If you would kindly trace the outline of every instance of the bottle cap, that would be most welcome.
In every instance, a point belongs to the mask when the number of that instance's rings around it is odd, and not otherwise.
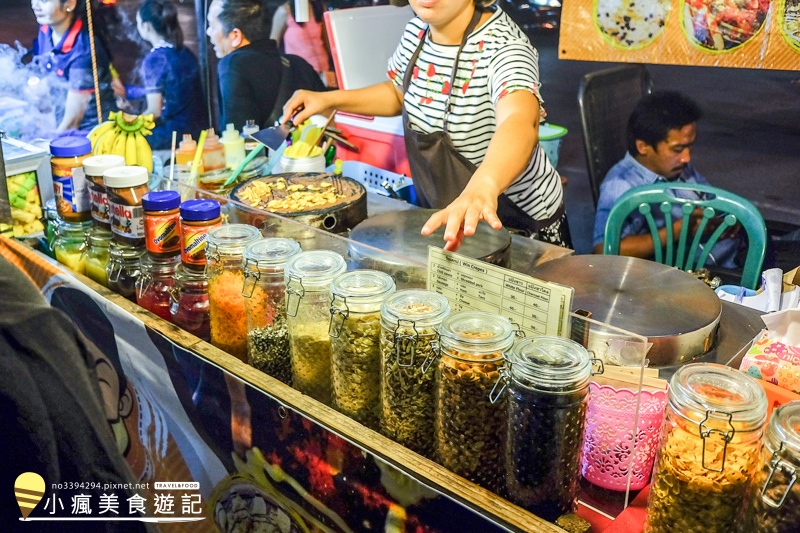
[[[181,197],[179,191],[154,191],[146,193],[142,197],[142,206],[145,211],[167,211],[179,207],[181,201]]]
[[[149,175],[146,168],[139,166],[124,166],[122,167],[117,167],[106,170],[103,175],[104,183],[106,187],[117,188],[134,187],[146,184],[149,180]]]
[[[214,128],[209,128],[206,139],[204,143],[204,148],[208,148],[216,144],[219,144],[219,136],[215,134]]]
[[[59,157],[72,157],[86,155],[92,153],[91,141],[85,137],[68,136],[55,139],[50,143],[50,151],[52,156]]]
[[[180,206],[180,214],[183,219],[189,221],[197,221],[212,220],[220,216],[220,203],[214,200],[202,199],[184,201]]]
[[[234,141],[240,139],[240,135],[239,131],[235,129],[234,123],[228,123],[224,132],[223,131],[222,140],[223,142]]]
[[[86,158],[83,162],[83,167],[86,174],[92,176],[103,176],[106,171],[112,168],[125,166],[125,157],[118,155],[108,154],[106,155],[99,155]]]
[[[193,140],[191,134],[183,134],[183,140],[179,144],[179,150],[184,152],[187,151],[195,152],[197,147],[197,141]]]

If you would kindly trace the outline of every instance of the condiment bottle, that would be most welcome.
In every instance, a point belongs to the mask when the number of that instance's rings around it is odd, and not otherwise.
[[[333,279],[346,270],[346,262],[340,254],[325,250],[315,250],[300,253],[289,259],[285,268],[285,275],[287,298],[287,318],[289,329],[292,364],[292,380],[294,388],[325,404],[331,404],[331,339],[329,335],[330,317],[330,289]]]
[[[490,399],[497,403],[505,394],[508,416],[505,431],[505,488],[509,500],[543,518],[554,522],[561,515],[571,512],[579,489],[581,458],[592,364],[589,354],[583,346],[569,339],[550,336],[538,336],[519,340],[505,354],[506,364],[500,371],[503,380],[492,391]]]
[[[223,146],[219,141],[219,136],[215,134],[214,130],[212,127],[208,132],[203,148],[203,161],[205,172],[221,169],[224,169],[226,165]]]
[[[248,344],[248,361],[250,365],[291,386],[292,380],[288,327],[286,317],[284,268],[289,258],[301,252],[300,245],[294,240],[282,238],[268,238],[251,243],[244,251],[244,278],[243,293],[245,300]]]
[[[248,156],[252,150],[257,149],[261,150],[260,144],[252,139],[250,136],[260,131],[260,127],[254,123],[256,121],[251,119],[246,121],[246,123],[243,127],[242,131],[242,135],[244,142],[245,152]]]
[[[507,411],[504,400],[492,404],[488,394],[500,378],[499,370],[503,363],[503,353],[513,345],[515,331],[509,320],[499,315],[477,311],[463,311],[449,315],[441,324],[439,340],[441,355],[436,368],[437,406],[435,421],[435,455],[438,462],[453,472],[494,492],[498,492],[504,478],[503,451],[503,435],[506,428]]]
[[[210,342],[210,312],[208,290],[208,281],[204,273],[188,269],[185,264],[180,264],[176,267],[175,276],[175,284],[171,292],[172,300],[170,308],[171,321],[176,325],[206,342]]]
[[[174,277],[179,260],[179,256],[159,256],[148,252],[141,258],[141,270],[140,275],[135,284],[137,304],[167,321],[172,321],[172,315],[170,309],[172,302],[171,293],[175,283]]]
[[[91,220],[91,203],[89,191],[89,185],[86,179],[82,165],[84,160],[91,155],[91,142],[88,138],[82,137],[69,136],[54,139],[50,144],[52,178],[57,210],[60,218],[66,223],[77,223]]]
[[[111,228],[115,242],[125,245],[136,247],[145,246],[145,234],[142,203],[142,196],[150,191],[148,186],[149,176],[146,168],[139,166],[128,166],[109,169],[104,174],[104,182],[107,192],[111,217]]]
[[[191,166],[193,163],[197,148],[197,141],[193,140],[191,134],[184,134],[183,139],[179,144],[179,150],[176,151],[176,163],[182,165],[187,165]],[[205,170],[203,161],[201,158],[198,168],[198,174],[202,174]]]
[[[104,183],[104,172],[110,169],[125,166],[125,160],[124,156],[108,154],[89,157],[83,161],[83,168],[86,178],[89,184],[91,203],[91,215],[93,224],[107,230],[111,230],[110,211],[106,187]]]
[[[245,157],[245,140],[235,128],[234,123],[228,123],[222,136],[221,143],[224,149],[225,162],[228,169],[236,169]]]
[[[181,201],[180,193],[176,191],[155,191],[144,194],[142,198],[146,247],[149,253],[157,257],[171,257],[180,254],[181,247],[180,238],[180,217],[179,208]]]
[[[109,244],[109,262],[107,268],[108,288],[114,292],[122,296],[135,303],[136,301],[136,282],[141,273],[141,259],[146,252],[145,246],[137,246],[135,247],[113,241]]]
[[[56,234],[53,245],[55,256],[58,261],[75,272],[82,274],[86,274],[85,265],[85,257],[84,253],[85,245],[85,233],[92,226],[90,221],[71,223],[61,220],[56,229]]]
[[[443,295],[427,290],[410,289],[397,292],[387,297],[381,308],[381,335],[380,340],[381,362],[381,393],[382,403],[381,432],[386,436],[428,458],[432,458],[434,449],[435,373],[422,364],[426,362],[430,363],[437,349],[437,328],[450,312],[449,302]]]
[[[764,444],[752,491],[748,531],[784,533],[792,533],[800,531],[800,484],[796,481],[800,472],[800,402],[794,401],[776,408],[771,415],[764,437]]]
[[[243,263],[244,251],[247,245],[261,239],[260,231],[253,226],[242,224],[228,224],[209,230],[207,240],[207,255],[206,274],[209,280],[209,294],[211,325],[211,343],[221,349],[245,362],[247,361],[247,335],[245,298],[242,294],[244,282]]]
[[[373,270],[362,269],[345,272],[334,278],[331,289],[330,324],[331,348],[332,406],[337,410],[371,429],[378,430],[380,414],[380,308],[385,298],[396,291],[394,280],[388,274]]]
[[[742,530],[753,475],[758,464],[768,401],[763,388],[750,376],[726,366],[698,362],[681,367],[671,378],[667,405],[648,501],[646,531],[653,533],[680,531],[700,531],[712,533],[728,533]]]
[[[112,232],[94,224],[86,233],[85,238],[85,267],[87,277],[108,288],[107,267],[110,258],[109,253],[109,246],[112,240]]]
[[[221,226],[221,210],[219,202],[213,200],[199,199],[184,201],[180,206],[180,235],[181,259],[184,265],[188,268],[200,271],[205,271],[206,260],[207,234],[211,229]]]

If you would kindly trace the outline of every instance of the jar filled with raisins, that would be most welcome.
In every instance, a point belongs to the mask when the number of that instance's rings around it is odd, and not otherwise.
[[[671,379],[666,413],[662,428],[649,496],[645,531],[652,533],[683,531],[699,531],[711,533],[728,533],[742,531],[753,478],[758,465],[767,406],[766,393],[754,378],[724,365],[699,363],[682,366]]]
[[[500,378],[499,369],[503,366],[504,354],[514,343],[515,330],[510,321],[499,315],[478,311],[463,311],[451,315],[444,320],[439,331],[440,357],[436,370],[437,406],[435,421],[435,457],[438,462],[453,472],[493,492],[499,492],[504,475],[503,442],[507,414],[505,398],[492,403],[488,395]]]

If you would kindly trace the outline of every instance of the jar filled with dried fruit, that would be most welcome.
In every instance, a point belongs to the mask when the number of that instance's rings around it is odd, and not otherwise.
[[[206,342],[210,342],[210,319],[208,287],[208,281],[204,273],[195,271],[183,264],[179,264],[176,268],[175,277],[175,284],[171,290],[172,302],[170,308],[171,321],[176,325]]]
[[[55,237],[52,247],[54,251],[56,259],[62,264],[76,272],[82,274],[86,274],[85,257],[85,234],[91,226],[91,221],[72,223],[66,222],[59,220],[55,230]]]
[[[384,300],[396,290],[394,280],[387,274],[373,270],[362,269],[343,273],[334,279],[331,290],[330,323],[329,333],[331,337],[332,355],[332,404],[334,408],[371,429],[379,430],[380,396],[380,309]]]
[[[657,533],[679,531],[683,532],[726,533],[742,531],[751,483],[758,463],[766,414],[767,398],[763,388],[750,376],[722,365],[699,363],[681,367],[671,379],[666,413],[662,429],[647,509],[646,532]]]
[[[243,294],[245,298],[248,348],[248,360],[251,365],[288,385],[292,385],[291,376],[291,362],[288,329],[286,317],[284,268],[289,258],[301,252],[299,244],[294,240],[282,238],[269,238],[254,242],[247,246],[244,253],[244,279]]]
[[[438,342],[436,329],[450,313],[449,301],[442,295],[431,291],[411,289],[397,292],[386,298],[381,308],[381,337],[380,341],[381,361],[381,432],[386,436],[424,456],[432,458],[434,448],[435,372],[429,371],[427,367],[436,355]]]
[[[765,435],[759,466],[752,491],[749,531],[755,531],[759,533],[794,533],[800,531],[800,484],[796,481],[800,473],[800,402],[794,401],[779,407],[772,413]]]
[[[207,236],[205,273],[208,279],[212,344],[243,361],[247,362],[247,334],[245,298],[242,294],[244,282],[243,263],[244,251],[247,245],[261,239],[260,231],[253,226],[242,224],[228,224],[211,229]]]
[[[511,501],[550,521],[571,511],[579,488],[581,455],[591,373],[591,361],[587,350],[576,342],[559,337],[539,336],[519,340],[506,355],[505,367],[500,371],[506,386],[504,392],[500,385],[492,394],[492,401],[499,401],[505,391],[508,414],[505,443],[506,496]]]
[[[172,321],[172,316],[170,312],[172,301],[171,293],[175,283],[174,277],[180,258],[179,256],[165,257],[159,257],[149,252],[144,255],[141,261],[141,273],[136,282],[136,292],[137,304],[167,321]]]
[[[331,404],[331,339],[328,334],[330,319],[330,288],[334,278],[346,270],[346,263],[343,257],[335,252],[323,250],[314,250],[300,253],[289,259],[285,268],[287,317],[289,333],[292,368],[292,382],[295,389],[327,405]]]
[[[489,393],[500,378],[499,370],[503,363],[503,353],[510,348],[514,341],[515,330],[509,320],[499,315],[476,311],[465,311],[450,315],[441,325],[439,339],[441,354],[436,373],[438,403],[435,420],[435,457],[438,462],[455,473],[494,492],[498,492],[504,476],[503,463],[503,437],[506,426],[506,402],[504,398],[495,403],[490,402]]]

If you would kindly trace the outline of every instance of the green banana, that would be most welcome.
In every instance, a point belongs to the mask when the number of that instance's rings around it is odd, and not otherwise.
[[[89,138],[93,147],[95,147],[98,141],[104,134],[115,126],[115,122],[111,121],[106,121],[96,126],[92,129],[87,137]]]
[[[123,113],[117,113],[116,118],[116,124],[122,131],[129,132],[133,132],[137,131],[142,128],[145,120],[142,115],[138,115],[133,122],[129,123],[124,119]]]

